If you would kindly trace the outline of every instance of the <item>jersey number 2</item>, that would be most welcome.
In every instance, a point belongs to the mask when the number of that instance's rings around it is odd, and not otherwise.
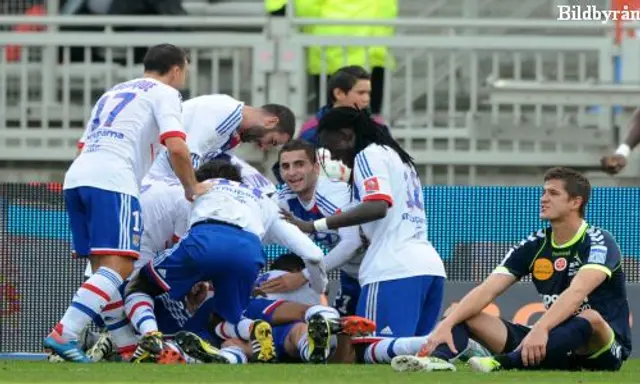
[[[109,113],[107,119],[103,122],[103,127],[110,127],[117,116],[136,96],[136,93],[130,92],[121,92],[123,93],[118,93],[113,96],[112,99],[121,99]],[[102,114],[104,108],[106,104],[109,100],[109,96],[105,95],[98,102],[96,112],[91,122],[91,130],[93,131],[99,127],[101,123],[100,118]]]

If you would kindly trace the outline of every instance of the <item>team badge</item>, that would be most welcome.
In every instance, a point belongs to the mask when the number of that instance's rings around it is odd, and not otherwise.
[[[554,271],[552,262],[548,259],[544,258],[541,258],[536,260],[533,266],[533,277],[538,280],[543,281],[548,280],[553,275]]]
[[[554,263],[554,269],[557,271],[563,271],[566,269],[567,265],[568,264],[566,259],[564,258],[558,258]]]
[[[378,193],[380,190],[378,179],[377,177],[372,177],[370,178],[369,178],[364,181],[365,193],[368,194]]]
[[[139,246],[140,244],[140,235],[134,234],[132,237],[132,242],[134,246]]]

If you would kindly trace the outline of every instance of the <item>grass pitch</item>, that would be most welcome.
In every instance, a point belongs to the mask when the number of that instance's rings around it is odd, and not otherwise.
[[[152,364],[122,364],[110,363],[81,365],[68,363],[56,364],[45,362],[15,361],[0,361],[0,383],[181,383],[250,383],[254,384],[269,383],[317,383],[330,384],[345,383],[354,384],[361,383],[372,384],[376,383],[475,384],[523,383],[532,384],[596,384],[627,384],[640,382],[640,360],[628,360],[620,372],[611,373],[607,372],[498,372],[490,374],[483,374],[472,372],[465,366],[459,366],[458,372],[431,373],[426,372],[410,373],[396,373],[387,365],[329,365],[325,366],[282,364],[276,365],[253,365],[239,366],[217,365],[164,366]]]

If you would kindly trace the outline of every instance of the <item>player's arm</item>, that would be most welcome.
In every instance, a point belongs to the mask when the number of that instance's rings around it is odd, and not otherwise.
[[[611,174],[616,174],[622,170],[627,164],[627,159],[632,151],[640,142],[640,107],[634,113],[631,120],[628,132],[624,141],[617,149],[615,153],[611,155],[606,155],[601,158],[601,165],[603,170]]]
[[[613,270],[618,267],[621,261],[621,254],[618,246],[613,239],[608,233],[602,232],[604,239],[600,244],[592,244],[589,250],[589,255],[586,261],[576,274],[568,288],[558,296],[558,298],[537,322],[534,326],[547,332],[574,315],[586,298],[601,284],[607,279],[611,277]]]
[[[338,231],[340,238],[339,242],[324,258],[325,266],[328,273],[340,267],[346,263],[356,255],[356,251],[362,246],[361,238],[359,232],[359,227],[356,226],[352,227],[348,227],[340,228]]]
[[[190,152],[186,143],[186,135],[183,123],[181,109],[181,104],[179,96],[172,93],[168,93],[158,98],[154,107],[154,115],[160,131],[160,141],[168,150],[171,164],[176,175],[182,184],[185,190],[185,195],[189,200],[193,200],[194,196],[203,192],[197,186],[197,182],[191,160]]]
[[[276,219],[268,230],[267,237],[277,244],[287,248],[292,252],[299,256],[304,260],[310,285],[315,292],[324,293],[328,280],[323,260],[323,251],[295,226],[281,219]]]
[[[449,315],[442,322],[444,326],[452,327],[478,314],[488,305],[522,277],[528,274],[531,265],[539,248],[540,237],[533,234],[508,251],[501,263],[484,282],[470,291],[459,303]],[[543,235],[540,231],[538,234]]]

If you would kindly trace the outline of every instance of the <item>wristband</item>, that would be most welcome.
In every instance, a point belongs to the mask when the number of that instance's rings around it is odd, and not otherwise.
[[[622,143],[617,149],[615,153],[619,155],[621,155],[626,158],[630,155],[631,151],[631,149],[629,146],[629,145]]]
[[[326,231],[329,229],[327,223],[327,219],[325,218],[317,220],[316,219],[313,223],[314,229],[317,231]]]

